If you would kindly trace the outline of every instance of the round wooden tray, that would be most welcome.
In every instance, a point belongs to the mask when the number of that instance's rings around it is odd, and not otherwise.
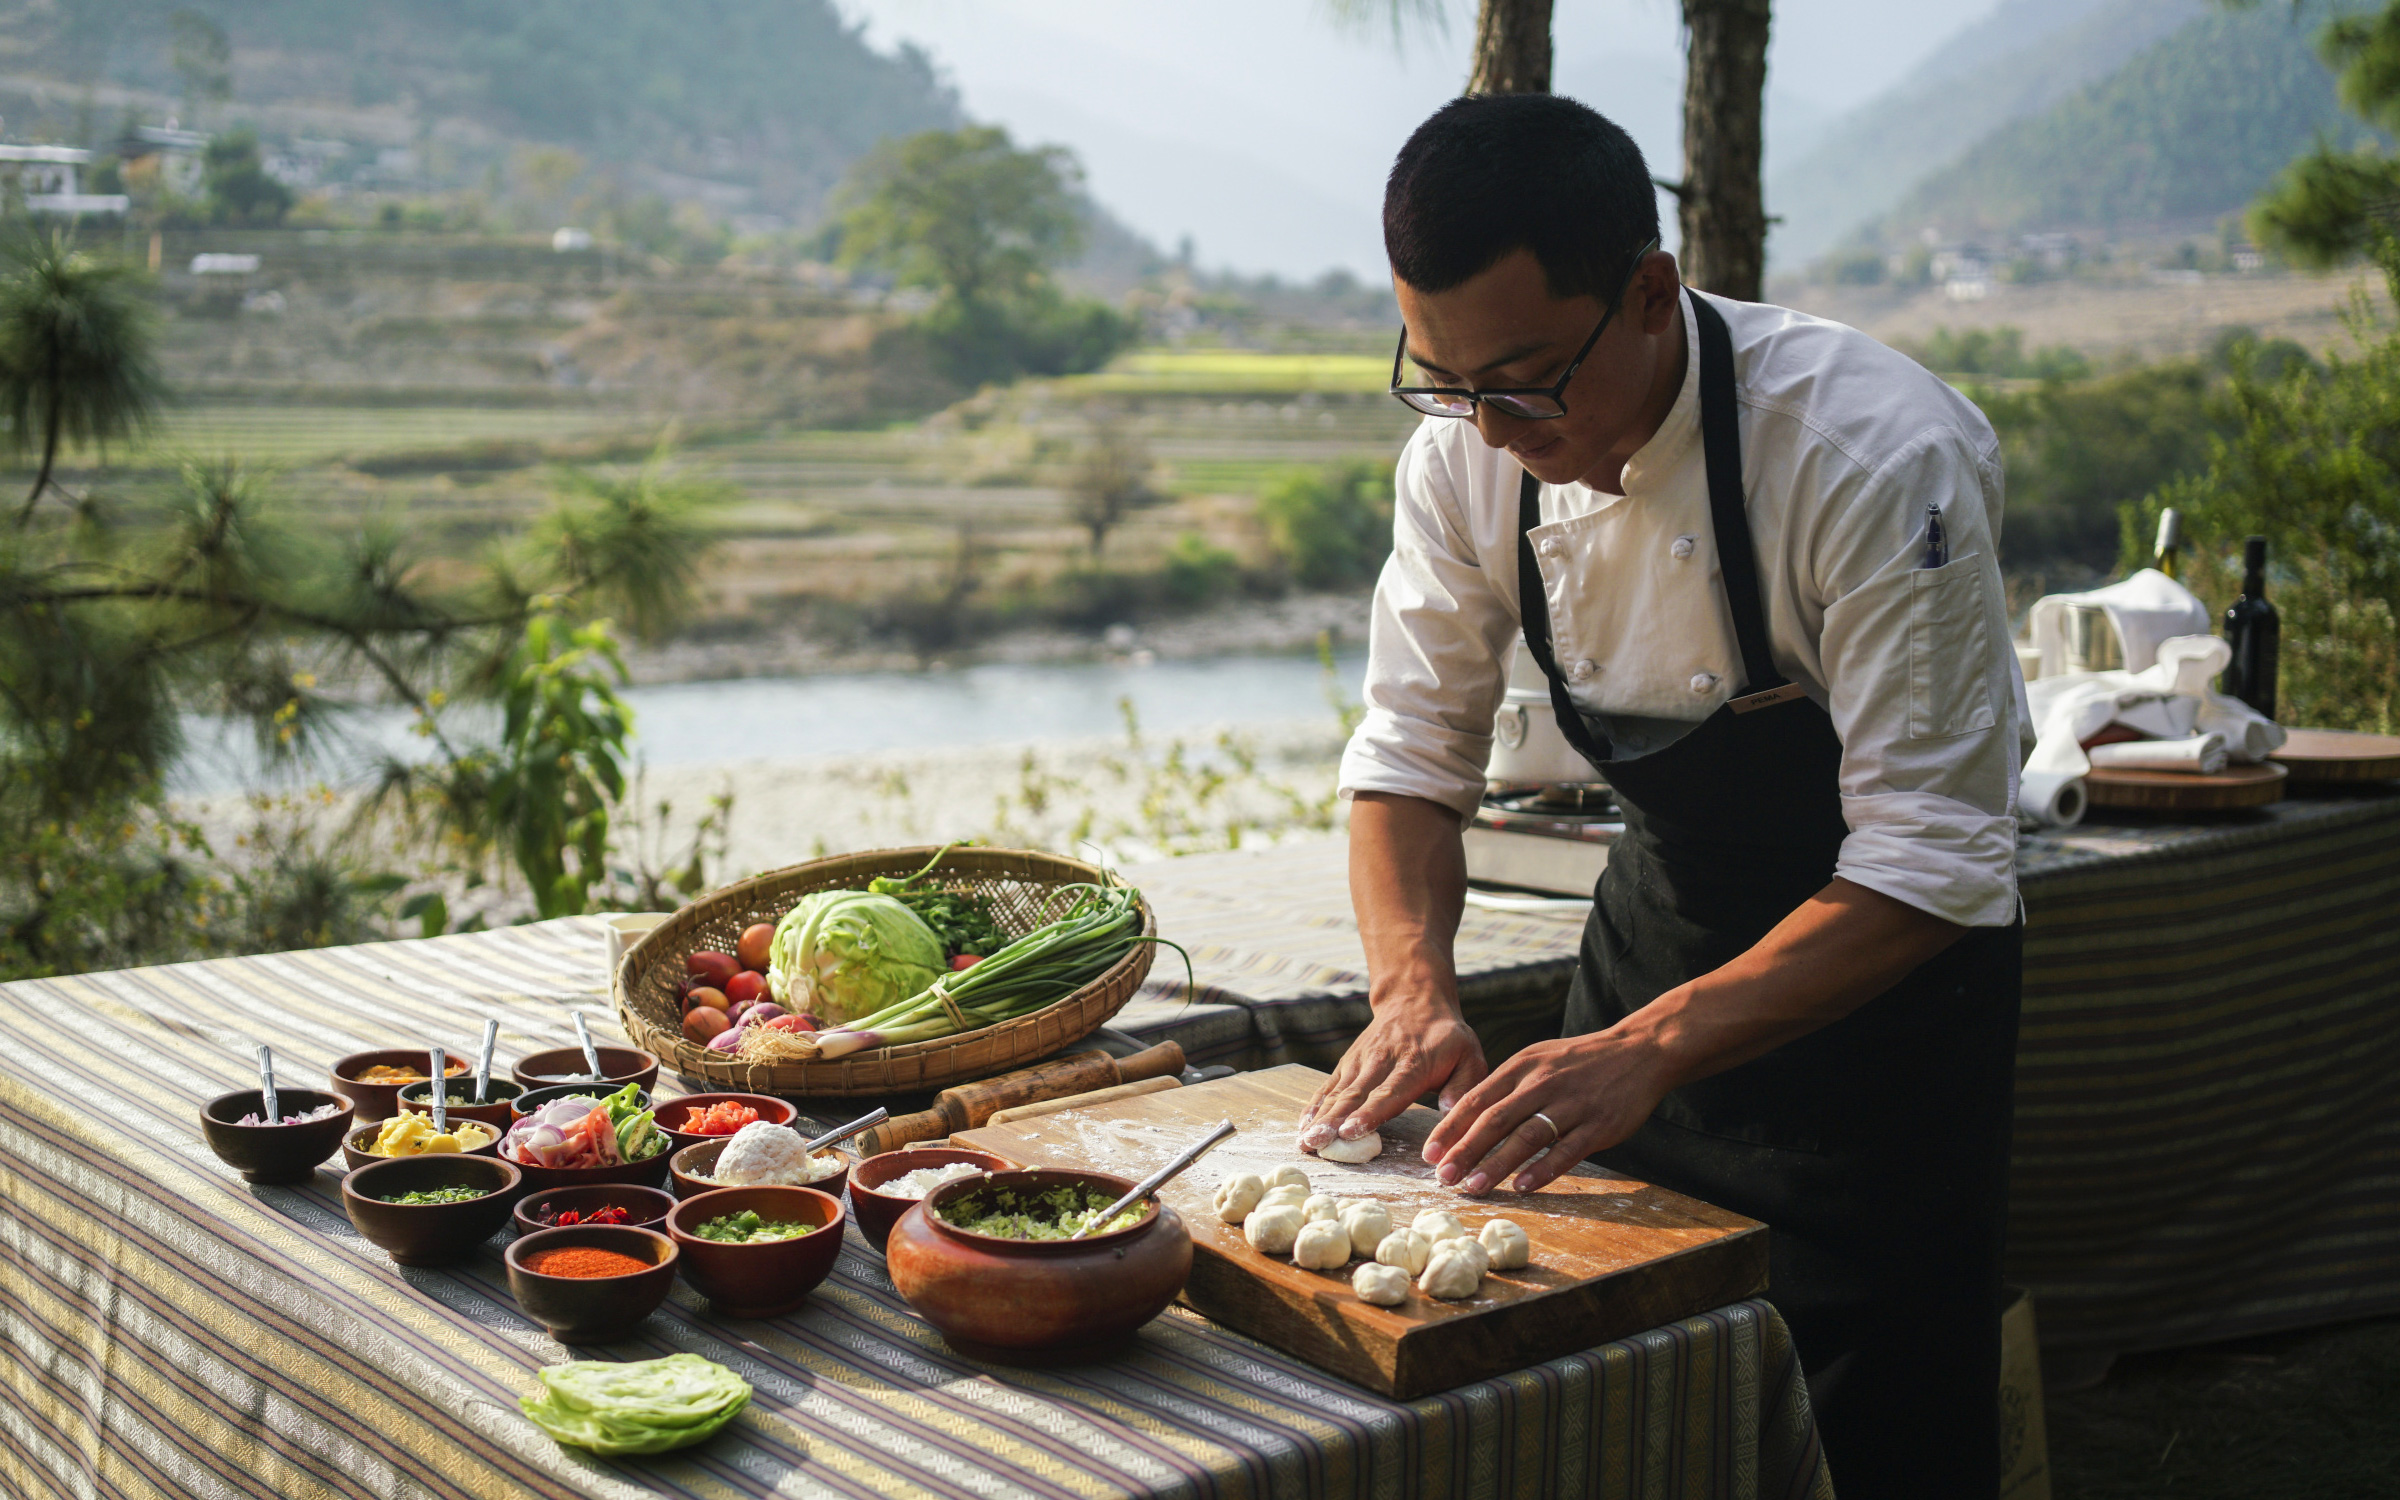
[[[2286,744],[2270,758],[2288,767],[2293,783],[2368,781],[2400,778],[2400,736],[2321,729],[2289,729]]]
[[[2094,767],[2084,779],[2089,806],[2162,811],[2211,811],[2256,807],[2282,799],[2288,774],[2283,765],[2230,765],[2224,772],[2213,774]]]
[[[927,1091],[1017,1068],[1054,1054],[1100,1027],[1130,999],[1150,970],[1155,944],[1141,941],[1100,978],[1038,1012],[982,1029],[936,1040],[858,1052],[835,1061],[760,1064],[709,1053],[683,1039],[674,988],[687,955],[699,950],[731,951],[740,933],[754,922],[778,920],[802,896],[823,889],[862,889],[876,876],[912,876],[936,855],[935,845],[837,856],[775,871],[707,895],[677,912],[625,951],[614,977],[614,999],[627,1036],[685,1075],[746,1092],[811,1096],[878,1095]],[[1108,883],[1112,877],[1097,866],[1038,852],[966,847],[949,850],[928,883],[990,897],[997,925],[1013,938],[1053,919],[1051,895],[1061,886]],[[1142,936],[1156,937],[1155,914],[1142,902]]]

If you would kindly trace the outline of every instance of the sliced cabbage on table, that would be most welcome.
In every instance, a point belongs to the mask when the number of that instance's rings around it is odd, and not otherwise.
[[[748,1403],[753,1390],[743,1378],[721,1365],[689,1352],[645,1361],[576,1361],[539,1370],[540,1392],[519,1401],[526,1416],[554,1439],[602,1454],[654,1454],[704,1441],[728,1423]]]

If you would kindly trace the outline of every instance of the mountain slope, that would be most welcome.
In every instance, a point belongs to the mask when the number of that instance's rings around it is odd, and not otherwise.
[[[1891,231],[1904,234],[1929,224],[1950,236],[2042,229],[2104,228],[2211,219],[2238,210],[2321,132],[2346,145],[2369,133],[2336,102],[2333,78],[2310,45],[2320,19],[2295,24],[2282,6],[2206,14],[2131,60],[2121,70],[2034,116],[2003,127],[1909,191],[1885,221]]]
[[[1789,267],[1811,259],[1893,205],[1910,187],[2002,126],[2040,111],[2116,69],[2203,12],[2202,0],[2006,0],[1994,13],[1939,50],[1904,83],[1826,130],[1813,149],[1787,167],[1770,167],[1766,193],[1769,212],[1784,216],[1768,247],[1777,265]]]

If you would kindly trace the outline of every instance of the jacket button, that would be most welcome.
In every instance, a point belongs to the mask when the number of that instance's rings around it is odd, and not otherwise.
[[[1597,669],[1596,663],[1588,659],[1579,659],[1569,665],[1567,674],[1570,681],[1579,683],[1586,681],[1593,676]]]
[[[1537,550],[1541,556],[1549,558],[1556,558],[1565,551],[1562,543],[1558,538],[1544,538],[1538,545]]]
[[[1703,672],[1692,675],[1689,686],[1692,692],[1701,695],[1709,693],[1718,683],[1719,679],[1716,674]]]
[[[1678,560],[1686,560],[1692,556],[1696,545],[1696,537],[1689,535],[1675,537],[1671,545],[1671,555]]]

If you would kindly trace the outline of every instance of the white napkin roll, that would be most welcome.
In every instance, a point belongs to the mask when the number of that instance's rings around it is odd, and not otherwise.
[[[2224,770],[2228,757],[2224,737],[2210,732],[2173,740],[2146,740],[2121,742],[2094,746],[2086,752],[2094,768],[2183,772],[2215,774]]]
[[[2086,795],[2082,776],[2027,769],[2021,776],[2019,795],[2020,820],[2047,827],[2071,827],[2080,822],[2086,810]]]

